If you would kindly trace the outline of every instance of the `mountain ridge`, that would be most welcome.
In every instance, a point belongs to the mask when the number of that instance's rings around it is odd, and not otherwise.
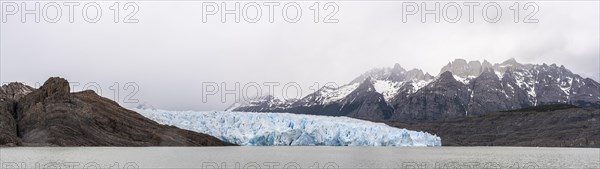
[[[324,87],[298,100],[281,101],[287,104],[271,104],[267,107],[260,103],[273,102],[274,96],[264,100],[255,100],[248,104],[239,106],[233,111],[274,112],[286,112],[304,114],[346,116],[369,120],[403,120],[408,121],[421,120],[425,121],[464,117],[472,115],[480,115],[490,112],[508,110],[540,105],[563,103],[573,104],[582,107],[593,107],[600,108],[600,84],[592,79],[582,77],[573,73],[562,65],[550,64],[521,64],[513,58],[500,63],[493,64],[486,61],[467,61],[463,59],[455,59],[440,69],[440,73],[435,77],[423,72],[419,69],[414,69],[407,71],[398,64],[390,68],[380,68],[372,69],[360,75],[349,83],[336,88]],[[358,86],[373,86],[367,88]]]

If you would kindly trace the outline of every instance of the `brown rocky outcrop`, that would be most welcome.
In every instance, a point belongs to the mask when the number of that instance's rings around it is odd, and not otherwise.
[[[37,90],[19,83],[3,86],[0,95],[3,100],[0,105],[0,145],[12,146],[16,145],[35,146],[220,146],[231,145],[214,137],[204,134],[181,129],[171,126],[162,125],[150,120],[135,112],[122,107],[112,100],[102,97],[89,90],[70,94],[69,82],[62,78],[54,77],[49,79]]]

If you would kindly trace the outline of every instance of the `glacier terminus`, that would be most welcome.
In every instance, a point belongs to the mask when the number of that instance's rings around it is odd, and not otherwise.
[[[263,113],[216,111],[173,111],[153,109],[140,109],[134,108],[133,110],[156,122],[210,135],[230,143],[247,146],[366,146],[442,146],[440,137],[425,132],[415,131],[391,127],[385,124],[372,122],[346,117],[307,115],[284,113]]]

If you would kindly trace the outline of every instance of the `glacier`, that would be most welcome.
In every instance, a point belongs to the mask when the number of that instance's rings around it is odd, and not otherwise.
[[[262,113],[217,111],[174,111],[154,109],[143,109],[133,108],[132,110],[137,112],[144,116],[161,124],[170,125],[189,130],[207,134],[228,142],[246,146],[342,146],[442,146],[440,137],[428,133],[391,127],[385,124],[355,119],[347,117],[339,117],[295,114],[285,113]]]

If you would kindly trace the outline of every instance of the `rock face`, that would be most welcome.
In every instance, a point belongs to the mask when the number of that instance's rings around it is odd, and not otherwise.
[[[455,116],[457,114],[464,114],[467,109],[466,105],[469,101],[468,98],[469,94],[468,87],[453,78],[452,73],[448,72],[444,72],[438,77],[439,78],[417,92],[410,95],[406,98],[396,98],[394,106],[395,110],[394,119],[403,119],[426,120],[432,117],[446,118]]]
[[[359,118],[364,119],[385,119],[390,117],[393,113],[393,109],[386,103],[383,95],[377,92],[371,81],[370,76],[362,83],[352,92],[343,99],[341,101],[342,105],[340,109],[341,115]]]
[[[148,119],[137,113],[121,107],[116,102],[102,97],[91,91],[86,91],[75,93],[70,93],[69,83],[65,79],[53,77],[49,79],[37,90],[18,83],[2,87],[2,97],[3,101],[0,107],[1,123],[0,145],[82,146],[216,146],[231,145],[211,136],[160,124]]]
[[[481,115],[486,113],[542,105],[567,103],[583,107],[589,107],[600,108],[600,84],[592,79],[582,77],[571,72],[563,66],[547,65],[522,64],[513,59],[494,65],[486,61],[467,61],[463,59],[457,59],[443,67],[438,76],[434,77],[417,69],[407,71],[398,64],[391,68],[380,68],[369,71],[352,80],[349,84],[338,87],[327,86],[299,100],[282,100],[269,96],[270,99],[256,100],[236,107],[233,111],[284,112],[323,115],[346,116],[370,120],[431,121]]]
[[[494,112],[479,116],[475,116],[442,121],[420,122],[406,123],[408,122],[386,122],[388,125],[397,127],[430,132],[435,133],[443,139],[443,146],[527,146],[550,147],[600,147],[600,126],[598,122],[600,119],[600,109],[586,108],[580,108],[569,105],[559,104],[557,105],[548,105],[531,107],[523,109],[505,112]]]
[[[0,87],[0,145],[16,146],[22,144],[21,139],[17,135],[17,123],[15,119],[17,118],[16,110],[17,102],[15,102],[35,89],[28,86],[24,85],[20,83],[10,83]]]

